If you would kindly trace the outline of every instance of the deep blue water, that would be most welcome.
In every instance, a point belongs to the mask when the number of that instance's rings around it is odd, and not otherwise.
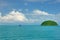
[[[32,25],[26,25],[22,26],[14,25],[0,25],[0,40],[60,40],[60,26],[44,26],[34,25],[36,26]]]

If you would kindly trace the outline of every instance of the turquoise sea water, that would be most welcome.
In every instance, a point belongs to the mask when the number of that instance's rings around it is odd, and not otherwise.
[[[44,26],[34,25],[27,25],[23,26],[13,25],[0,25],[0,40],[60,40],[60,26],[48,26],[50,27],[46,26],[48,27]]]

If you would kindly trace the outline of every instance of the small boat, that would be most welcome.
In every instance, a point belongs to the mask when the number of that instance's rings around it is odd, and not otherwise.
[[[23,25],[18,25],[21,26]]]

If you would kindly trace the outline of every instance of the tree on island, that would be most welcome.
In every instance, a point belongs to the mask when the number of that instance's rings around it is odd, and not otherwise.
[[[49,21],[45,21],[40,25],[43,26],[57,26],[58,25],[55,21],[47,20]]]

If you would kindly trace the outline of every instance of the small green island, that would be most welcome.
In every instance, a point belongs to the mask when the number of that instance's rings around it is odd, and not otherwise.
[[[47,20],[49,21],[45,21],[40,25],[43,26],[58,26],[58,25],[55,21]]]

